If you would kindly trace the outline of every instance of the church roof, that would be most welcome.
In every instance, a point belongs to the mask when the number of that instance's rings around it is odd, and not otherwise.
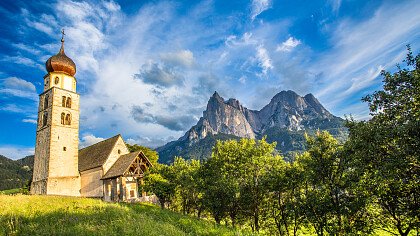
[[[120,135],[119,134],[115,136],[97,143],[87,147],[79,150],[78,161],[79,171],[83,171],[91,169],[102,166],[105,162],[109,156],[113,149]]]
[[[136,158],[136,157],[140,155],[148,161],[148,160],[141,151],[137,151],[135,152],[130,153],[120,156],[119,158],[114,164],[102,178],[102,179],[106,179],[121,176],[128,170],[130,166]]]
[[[63,36],[61,40],[62,45],[61,46],[60,51],[55,55],[49,58],[46,62],[46,70],[49,72],[63,72],[72,76],[74,76],[76,72],[76,66],[73,60],[66,55],[64,51],[64,29],[62,32]]]

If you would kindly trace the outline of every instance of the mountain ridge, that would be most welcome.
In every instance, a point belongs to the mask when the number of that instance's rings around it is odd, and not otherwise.
[[[292,151],[299,151],[303,150],[302,142],[304,142],[303,137],[305,132],[313,133],[317,129],[330,130],[333,135],[338,136],[345,136],[344,120],[331,114],[328,110],[326,110],[313,94],[309,93],[302,97],[291,90],[279,92],[271,99],[269,103],[259,110],[255,110],[249,109],[241,105],[240,101],[234,98],[226,100],[215,91],[207,103],[206,109],[196,125],[193,126],[180,138],[156,149],[160,153],[160,162],[170,163],[174,156],[185,155],[186,158],[198,158],[185,150],[209,136],[214,141],[205,143],[214,144],[219,134],[229,135],[239,138],[246,138],[259,139],[266,135],[268,141],[277,141],[277,148],[284,153]],[[210,153],[204,155],[200,153],[199,158],[209,157]],[[300,144],[293,145],[297,139]],[[292,139],[287,136],[297,136]]]

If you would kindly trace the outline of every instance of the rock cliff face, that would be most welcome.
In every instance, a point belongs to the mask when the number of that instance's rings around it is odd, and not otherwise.
[[[274,96],[268,104],[258,111],[248,109],[242,106],[238,100],[232,98],[226,101],[216,92],[211,97],[208,102],[207,107],[197,124],[190,129],[186,134],[177,141],[171,142],[157,149],[160,154],[162,160],[172,159],[171,155],[190,155],[186,149],[195,145],[203,145],[204,139],[208,145],[214,144],[216,136],[220,135],[245,138],[260,138],[266,135],[269,141],[277,141],[279,150],[283,152],[298,150],[302,149],[303,137],[303,133],[313,131],[317,129],[325,129],[330,131],[334,135],[340,136],[345,132],[342,119],[334,116],[322,106],[318,100],[311,94],[308,94],[303,97],[290,90],[288,91],[282,91]],[[203,155],[209,156],[209,153],[202,153],[200,158],[205,158]],[[208,152],[211,148],[205,148]]]
[[[277,127],[286,129],[290,131],[297,131],[306,129],[304,123],[314,119],[324,119],[333,118],[334,116],[326,110],[312,94],[307,94],[304,98],[294,92],[289,90],[280,92],[272,98],[269,104],[264,107],[259,111],[250,110],[242,106],[238,100],[232,98],[226,101],[215,92],[208,102],[207,107],[198,123],[189,130],[183,138],[188,140],[193,143],[204,138],[210,134],[217,134],[222,133],[247,138],[256,138],[272,127]]]

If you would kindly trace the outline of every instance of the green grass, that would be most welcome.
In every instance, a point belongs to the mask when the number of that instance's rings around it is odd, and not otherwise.
[[[226,227],[217,225],[211,221],[201,220],[190,216],[186,216],[167,210],[163,210],[155,206],[140,204],[126,204],[106,203],[100,200],[84,198],[49,196],[16,195],[12,196],[6,195],[0,195],[0,235],[172,235],[242,235],[245,233]]]
[[[11,195],[21,193],[22,189],[16,188],[17,189],[12,189],[4,190],[0,191],[0,194],[9,195]]]

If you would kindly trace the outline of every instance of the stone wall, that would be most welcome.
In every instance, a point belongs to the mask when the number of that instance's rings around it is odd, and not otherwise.
[[[101,180],[102,174],[102,169],[103,168],[100,167],[93,169],[81,172],[81,196],[86,197],[103,197],[104,195],[103,190],[104,186],[103,185],[103,181]]]

